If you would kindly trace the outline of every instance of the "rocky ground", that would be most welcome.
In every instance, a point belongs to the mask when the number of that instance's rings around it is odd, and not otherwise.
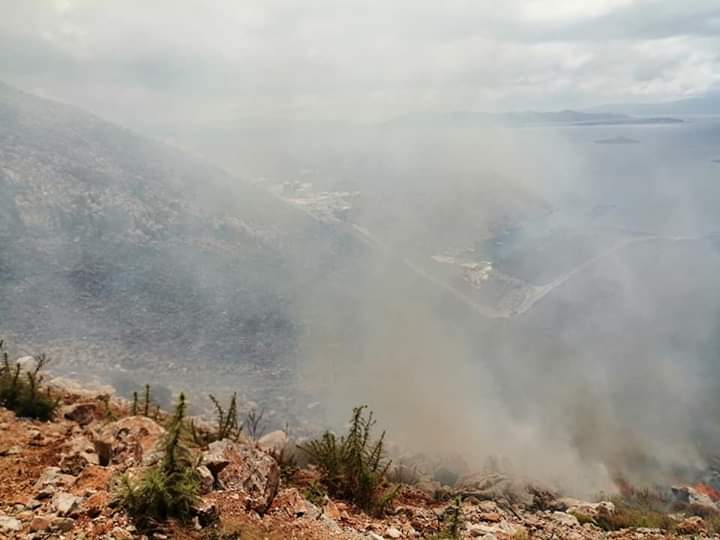
[[[63,379],[54,379],[48,384],[63,401],[54,421],[44,423],[15,417],[13,412],[0,408],[0,539],[124,539],[143,538],[216,539],[322,539],[481,538],[485,540],[558,539],[603,539],[720,538],[707,532],[710,527],[701,517],[671,516],[673,533],[661,529],[633,528],[609,532],[597,526],[598,521],[617,512],[613,502],[590,503],[561,497],[539,489],[511,482],[499,474],[475,474],[461,479],[451,488],[427,480],[403,485],[384,518],[368,516],[347,503],[312,492],[319,474],[311,467],[290,470],[275,456],[290,443],[283,432],[272,432],[258,439],[222,440],[195,450],[198,473],[202,479],[202,499],[190,523],[168,523],[155,532],[141,534],[123,511],[113,504],[115,482],[123,472],[132,476],[158,460],[156,446],[165,431],[163,413],[156,418],[129,415],[130,403],[114,396],[110,388],[84,388]],[[708,496],[689,488],[681,488],[677,493],[698,504],[714,505]]]

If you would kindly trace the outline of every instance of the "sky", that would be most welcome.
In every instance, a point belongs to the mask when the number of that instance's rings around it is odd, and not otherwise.
[[[716,0],[447,0],[243,0],[0,0],[0,80],[48,97],[69,102],[125,124],[176,122],[200,125],[250,117],[295,118],[325,121],[374,121],[416,111],[552,109],[579,108],[611,102],[660,101],[699,95],[720,86],[720,2]]]

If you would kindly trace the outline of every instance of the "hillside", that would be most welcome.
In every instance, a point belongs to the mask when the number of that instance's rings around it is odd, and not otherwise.
[[[123,506],[123,477],[134,483],[150,470],[161,470],[175,416],[162,411],[143,414],[143,406],[116,397],[108,387],[84,387],[68,379],[50,378],[46,385],[59,404],[55,416],[49,423],[20,417],[0,406],[0,426],[4,432],[0,447],[0,538],[37,540],[55,538],[123,540],[142,539],[302,539],[375,540],[415,538],[455,540],[478,538],[486,540],[562,539],[593,540],[639,540],[720,538],[717,534],[717,492],[706,486],[673,486],[673,499],[658,498],[650,492],[636,492],[626,485],[624,495],[611,501],[591,502],[573,499],[507,475],[493,467],[459,477],[437,470],[432,478],[424,470],[429,463],[416,453],[413,466],[400,463],[386,475],[394,494],[381,514],[365,512],[343,498],[326,494],[322,467],[306,461],[289,461],[288,455],[303,456],[286,434],[278,431],[252,437],[243,433],[211,442],[197,442],[196,437],[208,437],[215,429],[202,419],[194,418],[192,433],[186,423],[182,445],[192,458],[197,494],[190,511],[177,518],[142,523]],[[656,505],[673,505],[674,513],[653,509]],[[17,360],[26,370],[34,360],[28,357]],[[1,389],[7,391],[3,377]]]
[[[332,236],[313,221],[256,188],[180,151],[144,138],[74,108],[44,100],[2,85],[0,91],[0,299],[3,308],[2,331],[22,346],[40,345],[51,354],[67,359],[67,370],[113,372],[126,386],[136,380],[162,378],[164,382],[190,367],[216,371],[232,366],[236,373],[265,369],[265,384],[273,384],[290,363],[287,357],[299,328],[290,311],[296,284],[309,276],[323,276],[324,253],[334,248]],[[136,370],[128,382],[127,369]],[[313,258],[297,260],[310,252]]]

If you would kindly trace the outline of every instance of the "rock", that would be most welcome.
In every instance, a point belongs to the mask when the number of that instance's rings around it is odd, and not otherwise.
[[[34,486],[38,498],[46,498],[53,495],[58,488],[68,487],[76,481],[74,476],[62,473],[59,467],[47,467],[36,482]]]
[[[468,497],[472,496],[480,500],[486,500],[501,501],[507,504],[520,504],[528,507],[532,505],[533,501],[533,495],[527,485],[512,481],[503,474],[491,472],[492,473],[478,473],[466,476],[458,480],[454,487],[454,491]]]
[[[57,492],[53,498],[53,506],[60,516],[66,516],[75,515],[78,513],[80,506],[81,498],[66,492]]]
[[[580,526],[578,519],[573,515],[564,512],[556,511],[551,514],[552,520],[559,524],[570,527]]]
[[[32,356],[24,356],[19,358],[15,361],[16,365],[19,365],[21,370],[27,372],[32,372],[36,368],[38,364],[36,359]]]
[[[111,537],[115,540],[133,540],[133,536],[130,532],[125,529],[119,527],[115,527],[110,533]]]
[[[217,520],[218,516],[218,508],[214,502],[201,499],[197,505],[193,509],[201,525],[207,526]]]
[[[102,417],[102,412],[100,405],[97,401],[88,401],[77,403],[64,407],[61,411],[63,417],[68,420],[73,421],[82,426],[89,424],[94,420]]]
[[[50,528],[51,524],[50,518],[45,516],[35,516],[31,522],[30,527],[31,531],[42,531],[46,530]]]
[[[682,503],[699,506],[714,510],[719,509],[708,495],[699,492],[691,486],[673,486],[671,489],[673,495],[677,501]]]
[[[289,442],[288,436],[285,432],[278,430],[263,435],[258,441],[260,448],[275,455],[279,455],[287,446]]]
[[[64,445],[60,460],[60,469],[62,473],[70,474],[76,476],[80,474],[88,465],[100,465],[99,457],[96,452],[95,445],[84,436],[80,436],[72,439]]]
[[[105,447],[101,450],[103,454],[110,454],[110,462],[120,463],[127,460],[131,460],[138,464],[142,463],[144,456],[153,452],[161,438],[165,433],[165,429],[151,419],[143,416],[128,416],[104,426],[99,432],[96,438],[96,449],[99,445]]]
[[[592,518],[596,518],[600,516],[608,516],[614,514],[615,510],[615,504],[609,501],[604,501],[593,503],[571,498],[564,497],[556,500],[554,507],[569,514],[586,516]]]
[[[74,527],[75,523],[73,519],[65,517],[56,517],[52,522],[52,528],[65,532],[69,531]]]
[[[201,494],[206,494],[212,491],[214,487],[215,480],[213,475],[209,469],[204,465],[200,465],[196,470],[199,479],[200,491]]]
[[[385,539],[381,536],[373,532],[369,532],[367,536],[368,539],[371,540],[383,540]]]
[[[0,531],[10,532],[14,532],[22,530],[22,525],[20,521],[14,517],[6,516],[0,516]]]
[[[417,483],[414,487],[427,495],[431,497],[435,497],[436,493],[443,489],[442,483],[432,480],[425,480]]]
[[[693,516],[685,519],[676,526],[676,532],[682,535],[697,535],[702,534],[706,532],[705,524],[702,518],[698,516]]]
[[[385,536],[386,536],[391,539],[398,539],[402,537],[402,532],[397,529],[397,528],[393,527],[389,527],[385,532]]]
[[[261,514],[265,513],[270,506],[278,491],[280,471],[277,461],[254,445],[226,440],[211,443],[208,449],[203,455],[202,463],[213,473],[218,483],[223,489],[241,491],[247,498],[247,507]]]

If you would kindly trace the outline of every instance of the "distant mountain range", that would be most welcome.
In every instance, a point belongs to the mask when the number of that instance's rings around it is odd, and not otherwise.
[[[552,112],[539,112],[531,111],[500,113],[493,113],[466,111],[461,111],[434,113],[412,113],[397,117],[382,125],[390,127],[472,127],[496,125],[514,127],[523,127],[553,125],[595,126],[602,125],[636,125],[659,124],[672,124],[683,123],[681,119],[669,117],[636,117],[623,114],[608,112],[585,112],[569,110]]]
[[[609,104],[587,109],[591,113],[605,113],[635,115],[645,116],[650,115],[720,115],[720,90],[706,93],[705,95],[701,96],[666,102],[654,103],[629,103]]]

